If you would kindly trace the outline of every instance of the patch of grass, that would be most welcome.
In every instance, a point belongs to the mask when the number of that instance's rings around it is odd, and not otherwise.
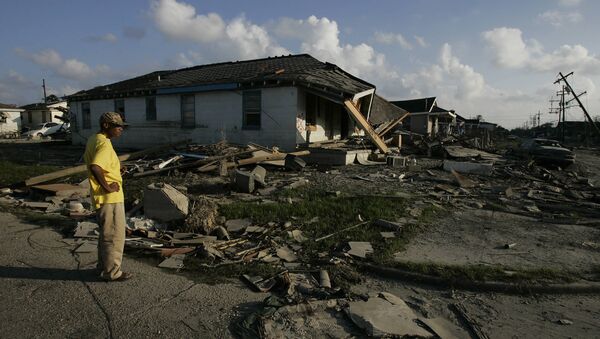
[[[426,208],[418,222],[404,225],[401,231],[397,233],[397,237],[386,241],[381,237],[380,232],[389,230],[376,226],[370,223],[345,231],[318,242],[313,240],[345,229],[359,223],[358,214],[364,221],[372,221],[379,219],[394,221],[406,215],[407,202],[403,197],[353,196],[334,196],[322,190],[308,187],[294,190],[286,190],[277,197],[291,198],[296,200],[292,203],[261,204],[254,202],[235,202],[220,207],[220,214],[228,219],[247,218],[258,224],[265,224],[272,221],[277,222],[292,221],[293,226],[302,230],[305,236],[311,240],[302,243],[303,251],[308,258],[304,259],[314,259],[318,253],[336,248],[346,241],[368,241],[373,245],[375,252],[372,259],[378,262],[384,262],[390,260],[395,252],[402,250],[409,241],[424,228],[424,224],[432,219],[436,214],[437,209],[433,207]],[[314,217],[318,217],[317,221],[309,223]]]
[[[535,269],[517,269],[499,266],[477,265],[450,265],[431,263],[401,262],[394,262],[392,266],[408,271],[438,277],[449,280],[491,281],[516,282],[538,282],[542,281],[549,282],[573,282],[579,277],[571,272],[560,271],[545,268]]]
[[[4,160],[0,160],[0,187],[8,186],[14,184],[21,182],[31,177],[32,177],[52,172],[62,168],[58,166],[40,165],[25,165],[19,164],[9,161]]]

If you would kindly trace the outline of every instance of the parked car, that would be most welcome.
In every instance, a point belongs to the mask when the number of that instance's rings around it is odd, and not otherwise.
[[[537,138],[533,139],[529,139],[522,142],[517,153],[522,156],[532,158],[532,159],[542,163],[550,163],[560,165],[567,165],[573,163],[575,160],[575,154],[570,150],[561,145],[558,141],[549,139]]]
[[[37,136],[39,137],[52,135],[59,132],[63,132],[68,130],[70,124],[66,123],[46,122],[33,127],[28,131],[22,134],[23,137],[30,137]]]

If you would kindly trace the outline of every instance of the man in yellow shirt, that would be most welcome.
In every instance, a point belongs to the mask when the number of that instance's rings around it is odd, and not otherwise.
[[[88,139],[84,156],[84,160],[87,167],[92,201],[97,212],[97,216],[100,229],[100,234],[98,244],[98,261],[97,268],[101,271],[100,277],[107,281],[125,281],[133,276],[129,273],[121,271],[121,266],[125,240],[125,230],[126,226],[120,162],[112,146],[111,139],[118,138],[122,133],[125,125],[119,113],[113,112],[106,112],[101,116],[99,121],[101,130]]]

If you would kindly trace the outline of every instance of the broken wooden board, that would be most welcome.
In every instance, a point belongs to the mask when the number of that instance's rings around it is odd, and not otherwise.
[[[344,105],[349,114],[361,127],[367,134],[381,152],[385,154],[389,153],[389,149],[385,143],[374,130],[370,124],[365,118],[362,114],[357,108],[351,100],[344,101]]]
[[[30,187],[34,190],[39,191],[46,194],[54,195],[58,197],[69,197],[75,194],[84,197],[89,196],[90,192],[89,188],[76,185],[61,183],[51,184],[37,185]]]
[[[85,172],[87,170],[87,166],[85,164],[73,167],[72,167],[30,178],[25,180],[25,186],[30,186],[38,184],[45,182],[79,173]],[[177,142],[166,145],[159,146],[136,152],[119,156],[119,160],[123,161],[140,157],[150,154],[162,151],[167,150],[178,145],[189,142],[189,140],[185,140]]]

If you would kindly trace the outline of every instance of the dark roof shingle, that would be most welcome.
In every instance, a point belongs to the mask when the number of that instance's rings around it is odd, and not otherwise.
[[[80,100],[86,97],[109,97],[113,95],[136,91],[143,91],[192,86],[235,83],[240,84],[260,83],[266,81],[281,83],[293,83],[309,87],[315,86],[317,91],[322,91],[335,93],[339,96],[348,96],[376,87],[371,84],[347,73],[335,65],[321,62],[307,54],[294,55],[253,60],[220,63],[196,66],[182,69],[158,71],[130,79],[107,85],[96,87],[85,91],[81,91],[70,96],[70,100]]]
[[[411,113],[430,112],[436,100],[436,97],[428,97],[426,98],[417,99],[398,101],[391,101],[391,103]]]

